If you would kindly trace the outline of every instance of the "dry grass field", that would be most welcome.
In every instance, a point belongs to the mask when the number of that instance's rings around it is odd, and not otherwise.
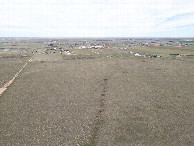
[[[8,53],[0,53],[0,88],[7,82],[16,74],[32,55],[30,54],[26,54],[10,53],[12,54]]]
[[[100,146],[105,145],[154,145],[194,145],[194,107],[194,65],[192,61],[169,58],[152,58],[136,57],[128,54],[128,50],[110,50],[106,49],[102,50],[79,50],[74,49],[72,55],[61,55],[59,52],[51,54],[37,54],[33,60],[28,64],[16,79],[0,97],[0,145],[81,145],[96,145]],[[11,61],[7,58],[0,57],[3,72],[1,74],[1,82],[9,80],[32,55],[28,54],[28,57],[18,57],[15,61]]]

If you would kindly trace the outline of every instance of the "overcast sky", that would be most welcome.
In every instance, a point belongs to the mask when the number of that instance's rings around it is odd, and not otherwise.
[[[0,0],[0,37],[194,37],[194,0]]]

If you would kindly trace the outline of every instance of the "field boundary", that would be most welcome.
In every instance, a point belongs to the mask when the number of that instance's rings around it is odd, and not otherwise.
[[[0,87],[0,97],[3,93],[3,91],[4,93],[7,89],[19,75],[27,65],[29,61],[30,62],[32,62],[32,60],[35,56],[37,54],[35,54],[28,60],[27,64],[26,62],[21,69],[15,74],[13,78],[6,83],[4,85],[1,89]]]

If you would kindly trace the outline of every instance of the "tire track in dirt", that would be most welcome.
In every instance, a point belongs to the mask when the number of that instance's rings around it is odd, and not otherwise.
[[[105,119],[104,119],[103,115],[106,111],[106,107],[105,107],[107,100],[108,83],[111,78],[120,70],[120,66],[117,61],[115,62],[113,63],[115,64],[110,65],[110,70],[108,67],[108,72],[107,74],[106,72],[107,76],[106,75],[102,81],[101,79],[100,86],[102,88],[101,93],[99,96],[99,109],[96,113],[95,118],[95,122],[93,128],[91,132],[91,136],[89,140],[89,143],[85,144],[88,146],[94,145],[98,145],[97,144],[99,138],[99,134],[102,127],[105,123]]]
[[[92,133],[89,144],[86,145],[96,145],[98,137],[99,131],[102,126],[104,123],[103,114],[105,111],[106,110],[105,107],[106,98],[107,86],[108,79],[106,78],[102,81],[103,83],[101,84],[102,88],[103,88],[101,93],[99,97],[99,109],[96,114],[95,118],[95,122],[94,127],[91,133]]]
[[[3,91],[4,93],[7,89],[19,75],[26,66],[28,63],[29,62],[31,62],[33,58],[34,58],[36,54],[34,54],[28,61],[28,62],[24,64],[24,65],[14,76],[11,80],[4,84],[5,85],[1,88],[0,89],[0,97],[3,93]]]

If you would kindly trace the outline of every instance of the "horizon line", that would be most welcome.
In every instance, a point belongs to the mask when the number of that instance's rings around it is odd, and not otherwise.
[[[36,36],[32,37],[20,37],[22,36],[18,37],[17,36],[9,37],[11,36],[7,37],[4,37],[0,36],[0,38],[70,38],[74,39],[75,38],[75,39],[84,38],[89,38],[87,39],[93,38],[97,39],[106,38],[112,39],[113,38],[124,38],[128,39],[133,38],[172,38],[177,39],[175,38],[179,39],[184,38],[185,39],[186,38],[190,38],[188,39],[193,38],[194,40],[194,37],[35,37]]]

